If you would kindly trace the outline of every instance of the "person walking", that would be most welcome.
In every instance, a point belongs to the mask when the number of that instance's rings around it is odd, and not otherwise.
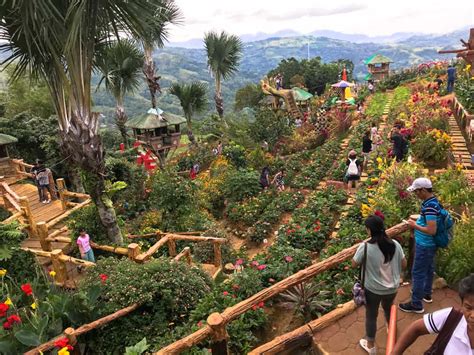
[[[447,91],[448,93],[452,93],[454,88],[455,78],[456,80],[456,68],[451,64],[450,64],[447,70]]]
[[[39,184],[37,177],[37,176],[40,166],[38,158],[33,165],[33,166],[30,171],[30,173],[34,176],[32,177],[37,188],[39,200],[40,202],[44,200],[43,199],[42,191]]]
[[[76,242],[79,248],[80,253],[82,259],[87,261],[94,262],[95,262],[95,258],[94,253],[91,246],[91,241],[89,236],[84,229],[80,229],[80,234]]]
[[[474,272],[469,275],[461,280],[458,287],[458,291],[461,302],[461,310],[458,310],[453,307],[448,307],[432,313],[424,315],[422,319],[418,319],[409,326],[400,337],[396,343],[391,355],[400,355],[421,336],[429,334],[439,334],[435,341],[427,352],[431,354],[441,354],[470,355],[474,354]]]
[[[260,185],[264,190],[268,189],[268,188],[270,184],[269,176],[270,172],[269,168],[266,165],[262,170],[259,181]]]
[[[366,130],[362,140],[362,145],[363,165],[363,170],[367,169],[368,160],[369,160],[372,149],[373,143],[371,139],[370,138],[371,132],[370,130]]]
[[[414,180],[411,186],[406,190],[413,193],[422,201],[420,216],[416,221],[410,220],[407,222],[414,231],[415,245],[415,255],[412,273],[412,296],[410,302],[399,304],[399,309],[405,312],[424,313],[423,301],[430,304],[432,301],[432,286],[435,260],[435,256],[437,249],[434,239],[437,229],[437,219],[441,212],[442,207],[433,193],[432,184],[430,180],[422,177]]]
[[[352,192],[352,185],[355,191],[357,187],[357,183],[360,179],[362,163],[360,161],[357,157],[357,154],[355,150],[351,150],[348,155],[348,159],[346,161],[347,170],[346,171],[347,189],[349,193]]]
[[[407,145],[405,138],[401,135],[400,131],[400,127],[396,124],[392,129],[390,133],[390,140],[391,140],[393,144],[392,148],[392,152],[395,157],[397,162],[399,162],[403,160],[406,151]]]
[[[36,178],[38,182],[39,188],[41,193],[40,197],[40,201],[45,204],[47,204],[51,202],[51,196],[48,196],[50,185],[50,179],[51,171],[47,168],[45,168],[43,164],[39,161],[38,166],[38,167],[36,171]]]
[[[366,317],[365,324],[366,334],[364,338],[360,339],[359,345],[370,354],[376,354],[375,341],[378,311],[381,303],[387,324],[390,322],[390,310],[397,293],[400,282],[400,276],[402,269],[406,267],[407,262],[401,245],[396,241],[389,238],[386,233],[383,218],[373,215],[364,220],[367,232],[370,238],[368,242],[360,244],[352,261],[352,266],[355,267],[359,266],[365,262],[362,271],[365,275],[364,280],[364,285],[366,301]]]
[[[285,190],[285,184],[284,179],[285,173],[285,169],[281,169],[274,177],[272,181],[272,184],[274,184],[279,192],[281,192]]]

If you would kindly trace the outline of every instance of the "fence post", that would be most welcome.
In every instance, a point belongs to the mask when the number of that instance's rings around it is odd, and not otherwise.
[[[128,258],[131,260],[135,260],[137,256],[141,253],[141,248],[139,244],[135,243],[132,243],[128,245]]]
[[[229,355],[227,344],[228,336],[226,329],[226,325],[223,318],[219,313],[215,312],[210,315],[207,319],[207,322],[213,331],[212,336],[211,350],[213,355]]]
[[[64,332],[65,337],[69,340],[69,344],[74,348],[70,353],[75,355],[79,355],[80,353],[78,345],[77,338],[74,333],[75,331],[73,328],[69,327],[65,329]]]
[[[168,236],[168,244],[169,254],[172,258],[173,257],[177,255],[176,247],[176,243],[175,239],[171,236]]]
[[[24,214],[29,226],[29,229],[31,233],[30,237],[32,237],[37,236],[37,232],[36,223],[32,214],[28,198],[23,196],[19,200],[20,204],[23,214]]]
[[[213,242],[214,252],[214,264],[216,267],[220,267],[222,264],[222,256],[221,243],[217,241],[215,241]]]
[[[4,205],[6,210],[13,208],[10,203],[7,197],[6,196],[7,193],[3,185],[0,184],[0,193],[2,196]],[[4,182],[4,178],[2,176],[0,179],[0,183],[3,182]]]
[[[52,249],[51,242],[47,240],[48,236],[48,227],[46,223],[42,221],[43,222],[38,222],[37,225],[38,234],[42,250],[47,251],[52,251]]]
[[[58,249],[56,249],[51,252],[51,257],[53,269],[56,272],[55,279],[58,283],[63,283],[67,281],[68,277],[66,263],[60,260],[60,256],[64,255],[63,254],[62,250]]]
[[[67,210],[66,197],[67,196],[63,193],[68,190],[67,189],[66,187],[65,180],[62,178],[60,178],[56,180],[56,181],[58,188],[59,197],[61,202],[61,205],[63,210]]]
[[[186,260],[188,265],[191,266],[192,264],[192,260],[191,249],[188,247],[184,248],[186,249],[186,256],[185,254]]]

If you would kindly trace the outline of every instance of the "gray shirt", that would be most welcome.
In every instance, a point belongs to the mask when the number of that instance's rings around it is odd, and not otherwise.
[[[400,275],[402,267],[402,261],[405,256],[402,247],[397,241],[393,240],[395,247],[395,253],[391,261],[387,263],[384,263],[384,256],[379,247],[376,243],[373,244],[367,243],[367,262],[365,274],[365,287],[371,292],[380,295],[386,295],[395,293],[397,291],[400,281]],[[353,259],[359,265],[363,263],[364,249],[364,242],[358,248]]]

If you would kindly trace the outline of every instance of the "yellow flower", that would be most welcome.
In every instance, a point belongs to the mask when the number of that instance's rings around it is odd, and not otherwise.
[[[70,355],[70,352],[69,352],[67,347],[65,347],[61,349],[56,353],[59,355]]]
[[[383,162],[382,158],[381,157],[377,157],[376,161],[380,164],[384,163]]]
[[[0,276],[2,277],[6,275],[7,271],[7,270],[2,268],[1,270],[0,268]]]
[[[37,304],[35,302],[31,304],[30,307],[34,310],[38,309],[37,308]]]
[[[53,270],[49,272],[49,275],[54,278],[56,274],[57,273]]]
[[[368,198],[368,203],[371,205],[375,205],[376,201],[372,198]]]
[[[8,296],[7,298],[4,303],[4,304],[9,305],[9,306],[13,304],[10,298]]]

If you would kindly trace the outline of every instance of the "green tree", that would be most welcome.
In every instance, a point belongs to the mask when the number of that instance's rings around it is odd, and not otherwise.
[[[163,25],[163,19],[154,15],[166,10],[169,3],[163,0],[106,1],[86,0],[80,2],[71,0],[50,1],[6,0],[0,3],[0,39],[4,40],[0,46],[0,51],[11,53],[3,63],[17,62],[13,77],[18,78],[28,71],[35,77],[42,77],[50,91],[59,122],[59,132],[63,149],[77,167],[81,168],[86,176],[90,194],[97,207],[101,221],[107,230],[108,236],[113,242],[122,243],[122,237],[112,202],[105,192],[105,182],[106,170],[101,139],[98,133],[99,123],[99,115],[91,111],[91,77],[99,47],[117,39],[121,35],[128,35],[145,39],[158,24]]]
[[[201,82],[196,81],[189,84],[174,83],[170,89],[170,93],[178,98],[184,113],[187,123],[188,136],[191,143],[195,144],[196,140],[192,131],[192,118],[194,114],[204,111],[207,106],[207,85]]]
[[[246,107],[254,108],[258,107],[261,100],[263,99],[264,95],[262,91],[260,86],[255,84],[248,84],[238,89],[235,95],[235,99],[234,110],[239,111]]]
[[[282,60],[275,69],[271,70],[268,74],[268,77],[273,77],[278,74],[282,74],[283,78],[283,87],[288,88],[290,85],[290,79],[297,75],[303,75],[303,67],[300,61],[293,57]]]
[[[140,86],[141,73],[144,61],[143,54],[134,41],[121,39],[104,48],[103,53],[98,54],[97,66],[102,76],[99,85],[104,81],[106,89],[114,96],[116,102],[115,123],[121,134],[124,143],[128,146],[127,131],[125,125],[127,118],[124,107],[124,97],[128,94],[134,92]]]
[[[327,84],[337,83],[340,73],[338,65],[333,63],[322,63],[321,57],[315,57],[308,61],[303,59],[302,64],[304,69],[303,71],[305,79],[306,86],[310,92],[320,95],[324,92]]]
[[[250,124],[248,133],[255,141],[260,142],[266,141],[270,146],[274,146],[277,141],[284,136],[289,135],[291,131],[288,125],[287,118],[269,109],[261,109],[256,113],[256,117],[255,122]]]
[[[204,39],[204,44],[207,55],[209,68],[213,75],[215,80],[215,96],[214,96],[217,112],[220,118],[223,118],[224,110],[222,94],[222,80],[226,80],[234,75],[238,69],[239,64],[242,54],[243,44],[238,36],[227,34],[224,30],[220,34],[213,32],[206,33]]]

